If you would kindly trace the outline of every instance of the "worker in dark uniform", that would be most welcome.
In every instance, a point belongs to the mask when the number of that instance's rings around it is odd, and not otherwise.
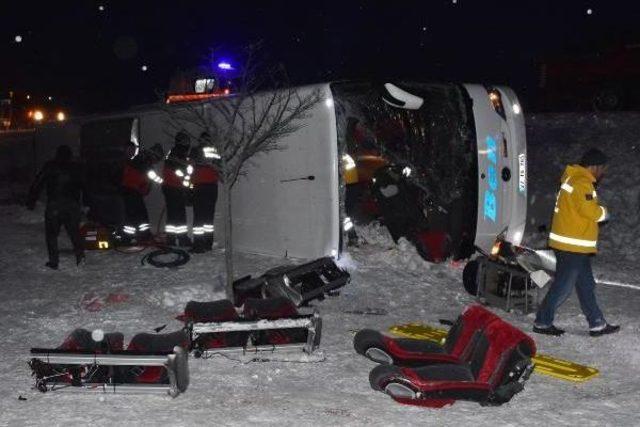
[[[194,212],[193,229],[194,240],[192,252],[201,253],[212,250],[214,237],[214,223],[215,209],[218,192],[218,182],[219,178],[218,171],[215,165],[217,160],[220,158],[215,148],[211,143],[210,136],[206,133],[202,133],[199,139],[199,145],[191,150],[190,159],[194,167],[194,172],[191,180],[193,187],[193,208]]]
[[[138,242],[151,240],[152,236],[147,209],[144,202],[144,197],[150,193],[152,181],[161,185],[163,179],[153,170],[153,165],[161,161],[164,156],[164,152],[160,144],[155,144],[151,149],[140,151],[132,156],[125,164],[122,177],[121,192],[125,210],[125,222],[120,235],[121,243],[128,244],[134,239]],[[132,145],[132,149],[137,148]]]
[[[39,173],[30,189],[26,205],[28,209],[33,210],[36,202],[42,190],[46,189],[47,199],[45,213],[45,224],[46,242],[49,260],[45,265],[52,269],[57,269],[59,262],[58,237],[61,226],[64,226],[73,245],[77,266],[84,261],[84,250],[79,228],[81,215],[82,170],[79,164],[73,161],[73,155],[71,149],[65,145],[57,147],[55,159],[47,162]]]
[[[166,217],[165,232],[167,236],[167,244],[171,246],[179,246],[186,247],[191,246],[191,242],[188,236],[188,231],[186,211],[187,193],[191,185],[190,179],[193,172],[193,168],[188,162],[188,156],[190,144],[189,136],[183,132],[178,132],[175,138],[175,142],[164,163],[163,174],[162,192],[165,198],[166,208]]]

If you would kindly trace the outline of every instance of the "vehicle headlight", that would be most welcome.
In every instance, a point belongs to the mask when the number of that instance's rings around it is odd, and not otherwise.
[[[492,248],[490,253],[492,257],[497,257],[500,253],[500,251],[502,243],[500,240],[497,240],[494,244]]]
[[[520,105],[516,103],[517,104],[513,104],[512,108],[513,112],[515,115],[519,115],[521,113],[521,109]]]
[[[493,107],[497,114],[501,116],[506,121],[506,117],[502,100],[500,92],[496,89],[489,89],[488,92],[489,99]]]

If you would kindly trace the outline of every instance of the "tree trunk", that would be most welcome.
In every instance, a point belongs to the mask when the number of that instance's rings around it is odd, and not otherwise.
[[[232,233],[232,226],[231,189],[227,184],[223,185],[224,191],[224,210],[225,232],[224,234],[225,238],[225,258],[226,280],[226,292],[227,298],[233,301],[233,283],[234,279],[233,260]]]

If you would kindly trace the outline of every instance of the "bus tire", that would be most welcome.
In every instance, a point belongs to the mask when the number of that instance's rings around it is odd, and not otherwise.
[[[470,295],[475,296],[477,295],[478,287],[477,278],[478,266],[478,262],[475,260],[470,260],[465,266],[463,270],[463,284],[466,290]]]

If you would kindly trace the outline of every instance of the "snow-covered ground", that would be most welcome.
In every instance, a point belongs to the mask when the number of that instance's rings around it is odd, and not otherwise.
[[[18,206],[0,206],[0,329],[3,333],[3,351],[0,355],[0,425],[162,425],[427,425],[477,426],[508,425],[609,425],[614,426],[639,425],[640,369],[640,290],[603,285],[598,289],[599,301],[609,321],[623,324],[620,334],[595,339],[588,336],[575,296],[560,311],[556,322],[569,332],[561,338],[535,336],[539,351],[598,367],[601,376],[580,385],[534,374],[523,392],[502,407],[482,407],[472,402],[460,402],[440,410],[403,406],[369,387],[368,374],[375,364],[357,355],[351,346],[354,332],[365,327],[385,329],[394,324],[416,321],[435,323],[441,318],[453,319],[472,298],[464,292],[460,280],[463,264],[430,264],[421,260],[409,244],[394,245],[384,230],[373,226],[358,231],[367,243],[351,251],[341,262],[352,271],[352,281],[340,295],[315,304],[323,318],[322,349],[327,359],[314,363],[268,362],[248,363],[217,357],[208,360],[190,359],[191,384],[187,392],[175,399],[162,396],[142,396],[39,393],[33,389],[27,363],[30,347],[56,347],[70,330],[80,327],[125,333],[125,339],[168,323],[166,332],[182,327],[174,318],[190,299],[205,301],[224,297],[219,277],[223,271],[221,251],[195,256],[189,264],[174,271],[140,265],[141,254],[127,255],[111,251],[89,253],[86,265],[76,269],[70,253],[62,254],[60,271],[53,272],[42,266],[46,260],[41,211],[29,212]],[[621,156],[621,167],[605,182],[601,197],[612,202],[618,223],[603,233],[603,246],[609,253],[595,259],[594,267],[599,277],[639,285],[640,268],[633,265],[639,254],[638,211],[620,210],[617,206],[632,206],[640,185],[632,156]],[[530,123],[530,172],[533,194],[543,198],[545,191],[536,176],[555,176],[560,163],[540,161],[550,148],[542,144],[540,135],[553,135],[553,129],[578,121],[568,116],[534,118]],[[269,267],[290,261],[262,257],[238,255],[237,270],[243,274],[259,274]],[[529,332],[533,318],[495,310],[511,322]],[[618,198],[617,186],[624,186],[630,196]],[[382,315],[352,314],[348,311],[379,311]],[[61,236],[61,247],[70,247],[65,236]]]

